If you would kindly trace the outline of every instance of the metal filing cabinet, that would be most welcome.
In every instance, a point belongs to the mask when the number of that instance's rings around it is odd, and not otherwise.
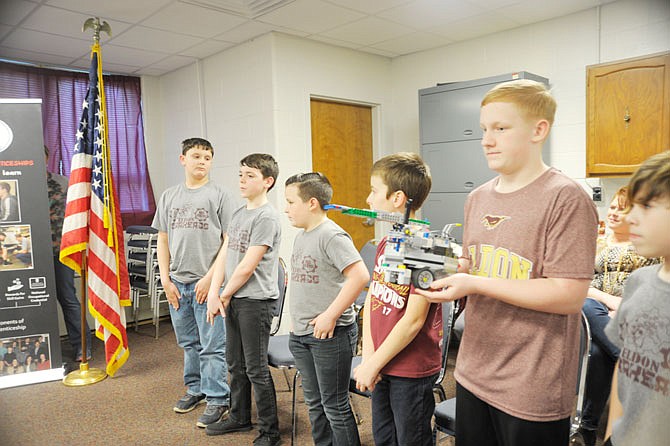
[[[481,146],[482,132],[479,125],[480,103],[485,94],[494,86],[503,82],[518,79],[530,79],[548,84],[548,79],[528,72],[517,72],[476,80],[444,84],[419,90],[419,112],[421,155],[430,167],[433,181],[432,190],[423,206],[422,217],[432,222],[432,229],[441,229],[446,223],[462,223],[465,200],[470,191],[494,177],[497,174],[489,169]],[[462,243],[462,228],[456,228],[452,233],[456,238],[458,243]],[[548,165],[548,140],[544,148],[544,160]]]

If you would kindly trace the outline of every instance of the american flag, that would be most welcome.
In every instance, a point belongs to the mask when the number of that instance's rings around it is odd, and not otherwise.
[[[104,341],[107,365],[106,370],[111,377],[124,364],[129,355],[124,306],[130,306],[128,273],[124,254],[123,233],[117,200],[112,178],[107,131],[105,100],[99,44],[95,43],[92,50],[88,92],[83,104],[82,116],[78,128],[72,161],[59,260],[81,274],[86,269],[88,288],[88,307],[96,322],[96,336]]]

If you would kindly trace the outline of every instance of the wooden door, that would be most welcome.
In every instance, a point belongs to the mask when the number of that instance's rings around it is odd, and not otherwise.
[[[670,53],[662,54],[591,66],[587,67],[587,176],[613,177],[630,175],[651,155],[670,149]]]
[[[312,170],[321,172],[327,176],[334,189],[332,203],[361,208],[368,208],[366,201],[370,188],[370,171],[372,164],[372,107],[331,102],[311,99]],[[374,238],[374,226],[365,226],[365,220],[356,217],[346,216],[336,212],[330,212],[328,216],[350,234],[359,251],[367,240]]]

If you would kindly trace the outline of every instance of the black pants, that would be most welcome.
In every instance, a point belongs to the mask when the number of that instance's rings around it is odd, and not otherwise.
[[[561,420],[542,422],[524,420],[510,415],[495,408],[478,398],[462,386],[457,383],[456,404],[456,446],[564,446],[568,445],[569,437],[570,421],[569,417]]]
[[[257,409],[258,427],[261,434],[279,435],[276,397],[274,385],[270,372],[267,359],[270,327],[272,318],[271,311],[275,301],[261,300],[253,300],[246,298],[232,298],[225,317],[227,342],[226,355],[231,377],[230,385],[231,393],[230,417],[238,423],[246,424],[251,422],[251,408],[252,386]]]

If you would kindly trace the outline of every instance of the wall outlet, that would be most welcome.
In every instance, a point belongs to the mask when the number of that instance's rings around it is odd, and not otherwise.
[[[602,188],[599,186],[594,186],[592,189],[592,198],[594,202],[601,202],[602,200]]]

